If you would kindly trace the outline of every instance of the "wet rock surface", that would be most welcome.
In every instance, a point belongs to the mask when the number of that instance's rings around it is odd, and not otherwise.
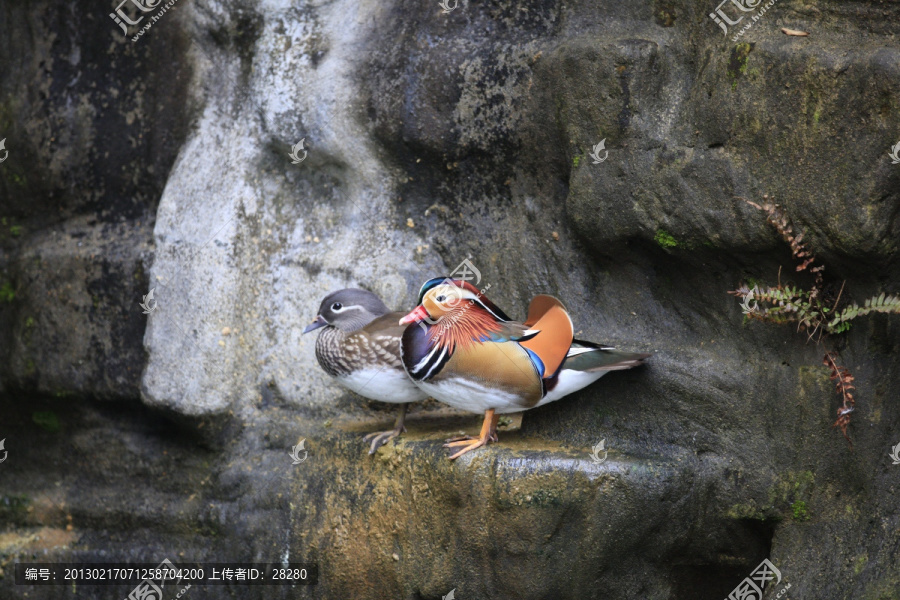
[[[445,15],[437,5],[408,2],[285,5],[199,1],[180,3],[134,43],[101,10],[73,12],[51,2],[0,9],[11,49],[0,49],[7,94],[0,102],[0,132],[10,153],[0,168],[0,432],[9,454],[0,469],[0,598],[110,598],[110,589],[14,586],[12,564],[22,560],[318,561],[320,583],[312,588],[191,588],[190,598],[440,598],[455,588],[458,598],[723,598],[766,557],[780,569],[789,598],[892,598],[900,595],[900,518],[894,496],[900,471],[887,454],[897,442],[900,320],[883,315],[856,321],[850,331],[829,341],[858,379],[851,451],[832,425],[838,400],[821,360],[823,349],[790,328],[745,321],[736,300],[724,293],[745,279],[807,282],[762,214],[735,197],[781,202],[826,265],[826,284],[860,303],[875,291],[899,292],[900,169],[886,155],[900,134],[900,12],[890,2],[779,2],[735,42],[707,16],[716,7],[685,2],[463,3]],[[313,336],[299,336],[326,292],[351,285],[372,289],[392,307],[410,307],[422,280],[448,271],[470,256],[496,304],[520,318],[531,295],[552,292],[570,307],[578,337],[654,354],[646,367],[611,375],[570,398],[526,413],[520,431],[501,432],[499,443],[450,463],[440,441],[479,422],[428,403],[412,412],[407,434],[368,457],[361,435],[390,424],[391,410],[344,392],[315,365]],[[293,466],[288,452],[304,439],[309,459]],[[589,449],[605,438],[608,460],[596,465]],[[152,287],[157,305],[148,316],[137,305]],[[811,32],[806,38],[784,36],[782,26]],[[603,139],[602,163],[589,156]]]

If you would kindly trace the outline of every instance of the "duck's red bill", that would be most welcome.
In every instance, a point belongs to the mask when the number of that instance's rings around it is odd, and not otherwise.
[[[424,307],[420,305],[415,309],[405,316],[399,320],[399,325],[406,325],[415,322],[423,321],[429,317],[428,313]]]

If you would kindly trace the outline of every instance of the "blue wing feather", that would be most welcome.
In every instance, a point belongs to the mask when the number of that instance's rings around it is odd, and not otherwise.
[[[537,354],[531,350],[522,346],[521,346],[527,353],[532,362],[536,369],[540,377],[543,378],[545,371],[545,366],[543,362]]]

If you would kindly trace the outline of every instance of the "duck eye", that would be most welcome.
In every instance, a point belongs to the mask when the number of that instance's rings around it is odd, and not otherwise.
[[[343,307],[341,303],[337,302],[335,302],[331,307],[332,310],[334,311],[338,311],[342,310]]]
[[[436,301],[440,303],[444,302],[446,299],[447,298],[443,295],[439,295],[438,297],[437,295]]]

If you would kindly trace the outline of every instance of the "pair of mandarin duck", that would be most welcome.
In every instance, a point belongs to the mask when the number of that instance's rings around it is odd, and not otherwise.
[[[650,354],[625,353],[606,346],[574,339],[573,324],[563,304],[553,296],[539,295],[531,301],[525,322],[514,321],[468,282],[447,278],[434,278],[421,287],[416,308],[407,314],[390,311],[374,293],[359,289],[344,289],[331,293],[322,301],[316,318],[302,333],[322,329],[316,342],[316,357],[321,367],[344,386],[358,394],[377,401],[402,404],[393,430],[369,434],[370,454],[403,432],[407,403],[432,397],[455,408],[486,415],[479,435],[447,440],[445,447],[456,449],[450,460],[498,439],[496,431],[500,414],[523,411],[552,402],[581,389],[611,371],[628,369],[643,364]]]

